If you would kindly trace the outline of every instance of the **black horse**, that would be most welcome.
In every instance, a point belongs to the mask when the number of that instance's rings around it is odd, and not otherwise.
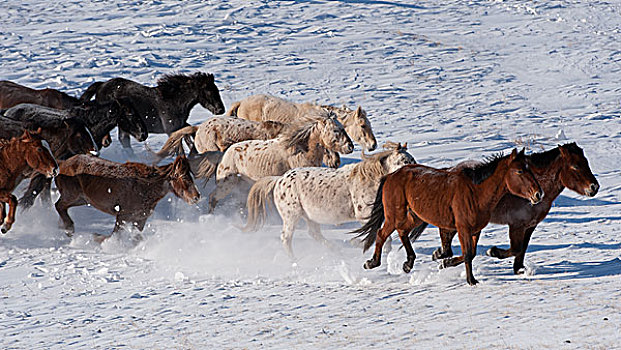
[[[11,119],[22,121],[30,121],[35,123],[50,119],[66,119],[73,118],[78,119],[85,123],[89,129],[98,147],[107,146],[110,140],[109,134],[117,125],[128,132],[139,141],[144,141],[148,137],[147,126],[139,116],[138,112],[133,106],[131,102],[126,99],[119,99],[108,102],[101,103],[96,101],[88,101],[79,106],[66,110],[58,110],[38,105],[30,104],[20,104],[5,111],[5,116]]]
[[[74,118],[56,119],[52,119],[36,122],[31,120],[21,121],[14,120],[0,116],[0,139],[10,139],[14,137],[18,137],[23,134],[24,130],[34,131],[41,127],[41,137],[47,142],[52,153],[57,160],[66,159],[75,154],[87,153],[98,154],[98,149],[90,132],[83,121]],[[43,199],[49,202],[50,198],[49,191],[42,191],[47,185],[49,189],[49,183],[48,179],[40,174],[34,174],[24,195],[20,200],[20,204],[26,207],[30,207],[39,193],[43,192]]]
[[[103,82],[95,82],[88,88],[80,98],[82,102],[89,101],[94,95],[96,100],[102,102],[122,98],[126,98],[130,100],[147,126],[149,133],[165,133],[169,135],[176,130],[189,125],[187,121],[191,110],[197,103],[217,115],[225,113],[225,109],[218,90],[214,82],[214,75],[201,72],[197,72],[190,75],[178,74],[164,76],[158,80],[156,87],[148,87],[130,80],[120,78],[116,78]],[[126,131],[120,127],[119,138],[124,148],[130,148],[130,141]]]

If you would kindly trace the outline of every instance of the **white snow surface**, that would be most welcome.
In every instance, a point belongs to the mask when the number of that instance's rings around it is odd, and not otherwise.
[[[92,233],[110,233],[115,219],[86,206],[70,210],[78,231],[71,240],[60,231],[56,211],[38,202],[30,211],[19,210],[14,228],[0,239],[0,349],[217,349],[232,348],[329,349],[358,348],[525,349],[612,349],[621,347],[621,41],[621,4],[617,1],[429,1],[349,0],[331,1],[27,1],[0,1],[0,78],[35,87],[53,87],[77,96],[92,82],[120,76],[151,85],[165,73],[202,70],[214,73],[226,106],[251,94],[267,93],[293,100],[364,107],[379,141],[406,142],[418,162],[442,168],[520,146],[537,151],[575,140],[583,149],[602,188],[594,199],[565,190],[533,235],[526,258],[527,274],[518,276],[512,274],[512,259],[498,260],[483,255],[491,245],[508,246],[507,227],[492,224],[483,231],[474,265],[479,286],[466,285],[463,266],[439,271],[430,254],[440,245],[437,229],[429,227],[415,245],[417,260],[409,276],[399,270],[406,256],[397,241],[381,267],[368,272],[361,267],[371,254],[349,244],[346,232],[360,225],[323,226],[324,233],[337,249],[331,252],[311,239],[301,224],[292,241],[298,262],[290,262],[279,241],[279,218],[257,233],[241,233],[242,221],[229,204],[210,216],[172,196],[162,200],[145,230],[146,239],[134,247],[128,233],[98,245],[92,241]],[[115,137],[113,145],[102,152],[102,157],[120,161],[128,159]],[[199,105],[192,111],[190,123],[197,124],[212,116]],[[132,139],[137,160],[148,161],[146,148]],[[148,146],[158,150],[166,135],[151,135]],[[355,162],[361,153],[358,145],[355,153],[344,157],[345,162]]]

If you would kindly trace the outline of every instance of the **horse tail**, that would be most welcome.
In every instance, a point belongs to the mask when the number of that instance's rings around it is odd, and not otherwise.
[[[94,95],[96,95],[97,92],[103,83],[104,82],[95,82],[88,87],[84,93],[80,96],[79,101],[82,103],[90,101]]]
[[[383,188],[386,178],[387,177],[382,177],[376,195],[371,214],[368,218],[368,221],[359,229],[355,230],[349,233],[358,233],[357,239],[358,238],[365,236],[362,240],[363,244],[363,251],[366,252],[373,244],[376,240],[378,230],[381,228],[385,218],[384,213],[384,207],[382,198],[383,192]]]
[[[199,160],[197,166],[195,170],[193,169],[194,174],[196,179],[197,178],[209,179],[213,176],[217,169],[217,167],[221,160],[224,152],[216,151],[208,151],[201,154],[196,155],[195,159]]]
[[[185,139],[187,143],[189,139],[188,135],[189,136],[194,136],[199,127],[196,126],[186,126],[172,133],[169,137],[160,151],[154,153],[154,155],[157,159],[158,163],[162,159],[172,155],[173,154],[181,154],[184,152],[182,142]],[[194,145],[189,144],[190,148]]]
[[[272,201],[273,191],[277,182],[280,178],[280,176],[269,176],[261,179],[254,184],[250,190],[247,200],[248,219],[246,225],[243,227],[243,231],[255,231],[263,225],[267,216],[267,207]]]
[[[228,112],[227,111],[226,116],[231,116],[235,117],[239,116],[237,114],[239,108],[241,104],[241,102],[234,102]]]

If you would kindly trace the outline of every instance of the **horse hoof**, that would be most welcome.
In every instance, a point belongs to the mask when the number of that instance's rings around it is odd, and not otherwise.
[[[406,274],[408,273],[412,270],[412,266],[406,262],[403,265],[403,270]]]
[[[9,231],[3,227],[1,229],[2,234],[5,234]]]
[[[521,267],[516,269],[514,267],[514,274],[516,275],[520,275],[525,274],[526,270],[525,267]]]
[[[477,284],[478,282],[473,276],[472,278],[468,278],[467,281],[470,286],[473,286]]]
[[[367,260],[364,265],[364,269],[372,269],[380,265],[378,264],[376,264],[374,260]]]

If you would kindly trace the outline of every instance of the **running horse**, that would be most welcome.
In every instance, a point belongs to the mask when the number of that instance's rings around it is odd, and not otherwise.
[[[40,105],[61,110],[68,109],[81,104],[80,100],[65,93],[57,90],[48,88],[42,89],[34,89],[9,81],[4,80],[0,82],[0,109],[6,109],[22,103],[28,103]]]
[[[2,233],[8,232],[15,221],[16,208],[18,203],[17,199],[12,193],[23,177],[33,170],[48,177],[56,176],[58,172],[58,165],[48,146],[39,134],[41,130],[39,129],[35,132],[24,131],[21,137],[15,137],[9,140],[4,139],[0,140],[0,221],[2,225],[0,229]],[[5,203],[9,206],[8,217],[5,211]]]
[[[416,257],[408,236],[413,231],[414,241],[428,223],[444,229],[457,230],[462,250],[462,256],[445,260],[442,267],[455,266],[465,262],[467,281],[471,286],[477,283],[472,271],[472,261],[475,257],[480,231],[490,222],[492,210],[506,193],[511,193],[519,197],[527,199],[534,205],[543,199],[544,194],[529,167],[523,149],[519,154],[515,148],[509,156],[497,155],[488,161],[472,168],[458,169],[437,169],[422,165],[408,165],[388,175],[381,180],[369,221],[359,230],[354,231],[362,236],[366,234],[364,250],[367,250],[375,241],[375,251],[373,257],[365,263],[364,268],[369,269],[380,266],[382,248],[389,235],[396,229],[407,253],[407,259],[402,268],[408,274],[411,270]]]
[[[591,197],[595,196],[599,189],[599,184],[593,175],[583,151],[575,142],[569,144],[561,145],[545,152],[535,153],[528,156],[532,171],[546,195],[540,204],[533,206],[526,200],[512,194],[505,194],[492,211],[490,223],[509,225],[510,249],[501,249],[494,246],[487,251],[487,255],[502,259],[514,256],[513,270],[516,275],[524,272],[524,258],[532,234],[539,223],[545,219],[555,199],[566,187],[579,194]],[[453,257],[451,242],[456,233],[454,230],[440,229],[442,247],[437,249],[432,256],[434,260]]]

